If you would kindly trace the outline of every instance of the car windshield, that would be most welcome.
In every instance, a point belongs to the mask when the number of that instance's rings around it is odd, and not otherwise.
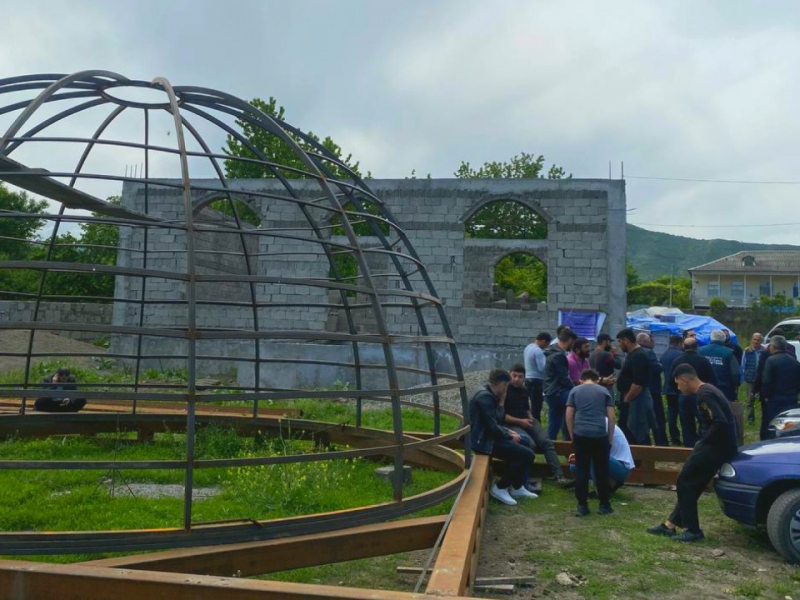
[[[783,332],[784,337],[789,341],[796,341],[800,335],[800,324],[785,324],[780,326],[780,328]],[[769,336],[773,335],[771,331]]]

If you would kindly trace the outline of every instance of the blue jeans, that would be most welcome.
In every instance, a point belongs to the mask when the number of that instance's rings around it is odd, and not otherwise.
[[[697,423],[698,417],[696,396],[689,396],[679,395],[679,414],[684,448],[694,448],[698,438]]]
[[[609,478],[618,483],[617,488],[625,482],[629,476],[630,470],[629,468],[619,461],[613,458],[609,458]],[[578,472],[578,468],[574,463],[569,466],[571,472],[576,476]],[[590,470],[590,477],[593,482],[595,482],[595,473],[593,467]]]
[[[565,412],[567,399],[569,395],[570,390],[564,390],[557,396],[551,396],[547,398],[548,410],[548,418],[547,435],[552,440],[556,440],[561,430],[564,440],[570,440],[565,421]]]

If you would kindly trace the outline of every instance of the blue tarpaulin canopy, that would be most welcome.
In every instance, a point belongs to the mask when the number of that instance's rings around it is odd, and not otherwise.
[[[627,326],[634,329],[657,333],[662,332],[663,336],[672,334],[681,335],[688,330],[694,330],[700,346],[710,343],[710,333],[715,330],[727,330],[735,344],[739,342],[735,333],[729,328],[711,317],[681,313],[664,315],[660,317],[647,315],[647,311],[638,311],[627,314]]]

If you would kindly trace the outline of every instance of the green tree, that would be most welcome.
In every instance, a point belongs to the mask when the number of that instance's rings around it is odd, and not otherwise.
[[[244,120],[239,119],[235,122],[250,143],[260,151],[269,161],[289,168],[279,169],[280,174],[287,178],[304,178],[304,174],[290,169],[305,171],[309,169],[285,142],[271,133]],[[226,144],[222,151],[231,158],[224,161],[226,177],[231,179],[273,178],[276,176],[269,167],[259,163],[236,160],[236,158],[255,159],[259,158],[233,136],[228,134]],[[249,103],[255,108],[279,120],[284,121],[285,110],[283,106],[279,106],[275,98],[270,97],[268,103],[257,97]],[[343,150],[329,136],[320,142],[324,147],[335,155],[338,160],[349,167],[356,175],[361,176],[358,162],[351,164],[352,155],[343,158]],[[318,152],[310,144],[301,138],[290,133],[290,137],[306,152]],[[329,165],[335,177],[342,179],[350,179],[343,169]],[[307,136],[319,142],[319,137],[308,131]]]
[[[528,178],[535,179],[544,178],[542,174],[545,167],[545,159],[543,155],[536,156],[523,152],[514,156],[508,162],[500,162],[496,161],[486,162],[478,169],[474,169],[468,161],[463,161],[454,174],[458,179],[492,178]],[[554,179],[571,178],[571,174],[567,175],[562,167],[551,165],[547,171],[547,179]]]
[[[626,274],[627,286],[629,290],[633,287],[639,285],[641,282],[641,278],[638,274],[633,264],[630,260],[626,259]],[[630,299],[628,303],[631,303]]]
[[[31,250],[31,245],[20,241],[24,240],[33,241],[45,222],[41,219],[33,218],[17,218],[8,217],[0,219],[0,259],[7,260],[15,260],[24,259]],[[47,202],[43,200],[35,200],[31,198],[24,192],[11,192],[0,182],[0,211],[33,214],[43,214],[47,206]]]
[[[543,301],[547,299],[547,269],[546,265],[533,256],[523,253],[513,253],[500,260],[495,268],[494,281],[498,289],[503,291],[512,290],[516,296],[527,291],[532,301]]]
[[[672,306],[683,309],[688,309],[692,308],[690,299],[691,285],[691,279],[687,277],[675,278],[670,282],[670,276],[666,275],[651,281],[638,283],[628,287],[628,305],[668,306],[672,297]]]

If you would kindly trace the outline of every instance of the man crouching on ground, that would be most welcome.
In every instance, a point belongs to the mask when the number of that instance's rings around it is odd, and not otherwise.
[[[503,426],[504,416],[503,404],[510,379],[509,372],[500,369],[490,371],[487,384],[477,390],[470,399],[469,408],[471,432],[471,448],[474,453],[488,455],[505,461],[504,472],[500,479],[491,485],[490,496],[507,505],[517,505],[515,498],[537,498],[537,495],[527,490],[524,485],[528,469],[534,458],[534,453],[528,446],[523,444],[519,434]]]
[[[704,539],[704,535],[699,525],[698,508],[698,499],[722,465],[732,459],[738,453],[736,424],[728,400],[720,390],[712,385],[701,381],[693,367],[687,364],[680,364],[672,372],[678,389],[683,396],[696,396],[699,416],[705,433],[695,446],[691,454],[683,466],[677,480],[677,502],[668,520],[647,530],[650,534],[666,536],[681,542],[696,542]],[[681,534],[676,535],[676,527],[686,528]]]

